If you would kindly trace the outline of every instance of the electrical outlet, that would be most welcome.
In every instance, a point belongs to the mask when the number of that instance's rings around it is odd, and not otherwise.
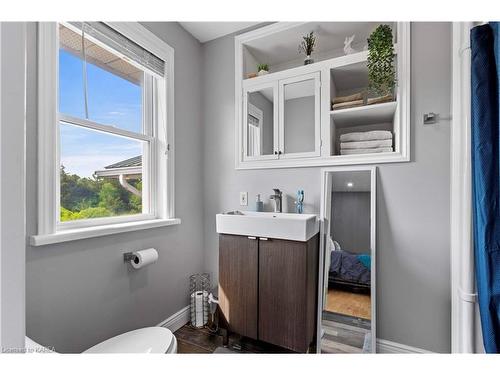
[[[248,206],[248,193],[246,192],[240,192],[240,205],[243,206]]]

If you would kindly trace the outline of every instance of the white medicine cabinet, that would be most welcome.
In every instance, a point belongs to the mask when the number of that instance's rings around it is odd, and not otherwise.
[[[250,81],[245,83],[243,98],[243,139],[242,148],[244,161],[273,160],[291,158],[299,158],[316,157],[320,155],[320,72],[316,72],[267,83],[262,83],[255,85]]]
[[[402,162],[409,161],[410,129],[410,22],[384,22],[392,29],[394,50],[394,65],[396,73],[396,83],[393,96],[384,100],[367,96],[366,91],[369,84],[367,61],[368,57],[367,38],[380,23],[370,22],[278,22],[235,37],[236,169],[274,168]],[[365,153],[361,150],[351,150],[353,143],[344,143],[356,135],[375,131],[384,139],[375,142],[368,138],[371,144],[381,145],[376,152]],[[312,31],[316,37],[316,47],[312,55],[313,63],[304,66],[304,56],[299,55],[297,48],[303,36]],[[268,74],[256,75],[259,64],[268,65]],[[353,40],[349,50],[345,51],[344,42],[350,36]]]

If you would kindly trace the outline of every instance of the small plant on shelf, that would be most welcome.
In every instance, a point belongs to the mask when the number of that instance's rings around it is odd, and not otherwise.
[[[303,53],[306,55],[306,59],[304,61],[304,65],[307,65],[312,63],[315,61],[311,58],[311,54],[313,53],[316,42],[316,38],[313,31],[301,38],[303,39],[299,45],[299,53]]]
[[[387,25],[383,24],[378,26],[372,33],[368,39],[368,57],[367,62],[369,81],[369,85],[368,89],[371,94],[378,96],[373,102],[389,101],[393,99],[393,94],[396,83],[396,75],[394,63],[394,50],[392,29]]]
[[[257,75],[263,75],[268,74],[269,70],[268,64],[258,64],[257,69]]]

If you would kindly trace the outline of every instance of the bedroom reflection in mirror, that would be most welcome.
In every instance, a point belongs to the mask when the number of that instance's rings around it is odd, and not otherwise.
[[[371,353],[375,351],[375,332],[372,313],[374,312],[374,254],[375,232],[374,213],[375,207],[374,170],[342,170],[329,172],[326,176],[328,189],[324,200],[330,207],[322,212],[330,212],[324,221],[325,238],[324,251],[324,293],[322,317],[321,353]]]

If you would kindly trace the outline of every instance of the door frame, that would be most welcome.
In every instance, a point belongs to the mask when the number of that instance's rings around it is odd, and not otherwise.
[[[475,290],[475,277],[472,226],[471,143],[471,113],[470,109],[471,91],[470,83],[471,71],[470,29],[478,24],[470,22],[453,22],[452,57],[452,116],[451,139],[451,165],[450,188],[451,201],[450,208],[450,266],[451,288],[451,353],[475,353],[482,344],[476,341],[479,332],[476,332],[477,308],[477,294]]]

